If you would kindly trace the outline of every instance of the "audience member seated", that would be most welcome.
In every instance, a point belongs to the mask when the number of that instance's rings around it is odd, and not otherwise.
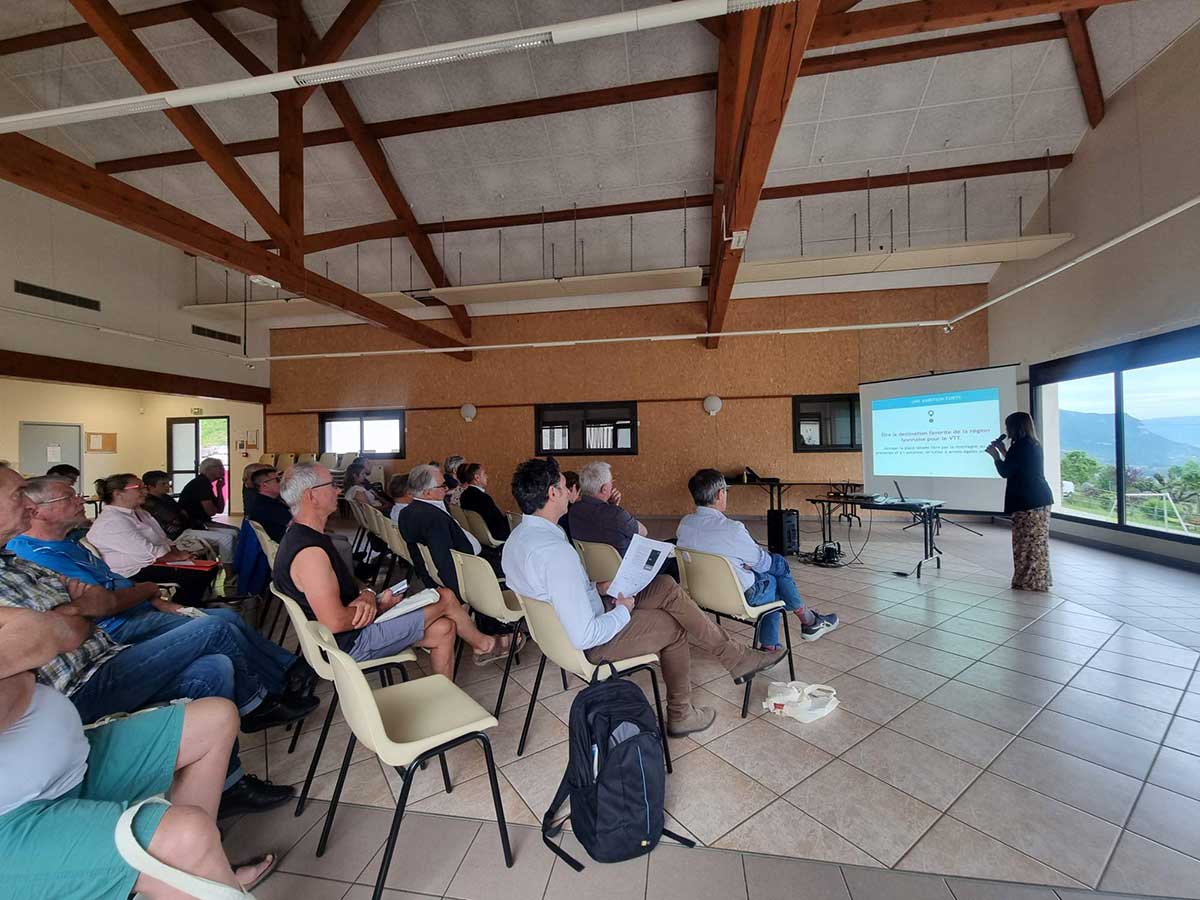
[[[88,897],[103,900],[123,900],[133,894],[153,900],[173,900],[183,895],[126,864],[115,845],[115,830],[128,806],[155,795],[167,794],[172,806],[150,804],[137,812],[132,832],[150,855],[172,867],[238,889],[251,890],[273,870],[277,857],[270,852],[244,863],[231,865],[223,849],[217,824],[225,767],[239,727],[236,709],[225,699],[209,698],[150,711],[84,731],[78,711],[58,691],[36,681],[34,672],[62,654],[76,652],[88,636],[87,620],[75,617],[5,609],[0,612],[0,857],[4,862],[5,895],[35,900]]]
[[[145,598],[133,590],[112,591],[61,576],[45,567],[0,553],[0,618],[11,616],[11,609],[25,609],[56,620],[76,620],[82,632],[75,648],[58,654],[36,669],[38,682],[60,692],[71,700],[85,724],[110,715],[183,698],[222,697],[236,701],[245,732],[258,731],[299,719],[311,712],[312,704],[294,708],[272,697],[244,660],[232,630],[217,618],[207,617],[131,646],[121,644],[95,625],[143,602]],[[271,785],[243,772],[235,749],[229,761],[221,807],[222,816],[270,809],[290,800],[294,788]],[[0,462],[0,544],[30,529],[35,506],[25,495],[25,481],[5,464]]]
[[[465,457],[455,454],[451,454],[445,458],[444,462],[441,468],[445,476],[446,489],[452,491],[460,485],[456,475],[459,466],[463,465],[466,461]],[[437,465],[437,461],[431,461],[430,465]]]
[[[727,557],[731,563],[750,606],[759,606],[782,600],[786,610],[795,613],[800,620],[803,640],[816,640],[839,625],[837,614],[822,615],[805,607],[785,557],[769,552],[753,539],[744,524],[726,516],[728,492],[724,476],[715,469],[700,469],[689,479],[688,486],[697,510],[681,519],[677,531],[677,542],[680,547]],[[780,613],[771,613],[764,617],[758,633],[762,650],[780,650]]]
[[[358,463],[354,463],[345,470],[343,486],[345,499],[350,502],[356,502],[365,504],[380,510],[386,509],[387,505],[372,488],[367,480],[368,473],[366,468]]]
[[[232,525],[215,522],[212,517],[225,512],[225,499],[226,475],[224,465],[219,459],[209,457],[203,460],[198,467],[199,474],[187,484],[179,494],[179,502],[188,516],[192,527],[203,530],[231,530],[236,538],[238,527]],[[232,554],[229,559],[223,559],[224,563],[232,560]]]
[[[281,474],[276,470],[268,467],[254,473],[253,482],[257,492],[250,508],[249,518],[262,526],[270,538],[277,544],[281,541],[292,520],[292,512],[280,496]],[[344,534],[328,532],[336,550],[349,568],[353,568],[352,550],[349,539]]]
[[[453,678],[453,661],[456,636],[470,644],[476,653],[494,653],[499,640],[481,633],[471,621],[466,610],[449,590],[438,589],[438,602],[378,623],[375,618],[403,600],[386,590],[378,596],[371,588],[360,588],[324,530],[329,516],[336,511],[338,494],[328,469],[318,464],[297,464],[290,468],[282,480],[282,495],[295,516],[279,547],[273,572],[276,586],[299,604],[309,618],[320,621],[333,632],[340,648],[359,661],[387,657],[415,645],[429,649],[434,672]]]
[[[570,470],[562,472],[568,494],[568,509],[560,518],[557,523],[564,531],[569,541],[573,539],[569,523],[571,506],[578,502],[581,496],[579,473]]]
[[[785,658],[785,653],[765,653],[739,644],[702,612],[676,582],[660,575],[635,597],[602,598],[610,583],[590,583],[579,557],[556,524],[567,508],[568,492],[555,459],[531,459],[519,465],[512,478],[512,493],[524,516],[503,547],[503,566],[509,588],[526,598],[551,603],[573,646],[585,652],[592,664],[654,653],[660,656],[668,703],[668,734],[674,738],[707,729],[714,722],[715,710],[691,704],[690,643],[713,655],[739,685]]]
[[[104,480],[102,497],[105,505],[87,533],[87,538],[113,571],[136,582],[169,582],[179,585],[175,600],[186,606],[197,606],[202,604],[218,573],[215,567],[203,570],[171,565],[194,560],[195,554],[176,548],[154,518],[141,506],[147,494],[144,484],[136,475],[127,473],[112,476]]]
[[[458,597],[460,589],[450,549],[473,555],[481,555],[497,569],[498,557],[494,554],[481,554],[482,547],[476,538],[460,526],[447,511],[444,502],[446,487],[441,469],[435,464],[416,466],[409,474],[409,489],[415,500],[399,515],[399,529],[407,544],[415,566],[425,584],[435,584],[428,574],[417,544],[424,544],[429,550],[431,558],[443,584]],[[493,618],[480,614],[476,620],[480,630],[488,635],[507,635],[508,629]],[[497,640],[494,652],[475,655],[475,661],[481,664],[507,654],[509,636]]]
[[[180,542],[180,549],[189,549],[188,542],[197,542],[212,550],[224,563],[232,560],[236,544],[236,534],[224,529],[205,530],[193,528],[183,507],[171,496],[172,482],[170,475],[163,470],[149,470],[141,477],[146,489],[146,498],[143,506],[155,519],[172,542]]]
[[[466,486],[460,500],[461,509],[477,512],[483,519],[492,537],[500,542],[508,538],[510,529],[507,518],[487,492],[488,478],[486,471],[481,463],[467,463],[460,470],[463,476],[462,484]]]
[[[80,470],[74,466],[69,464],[58,464],[51,467],[47,470],[46,475],[61,478],[68,482],[72,488],[76,487],[80,474]]]
[[[623,556],[635,534],[645,537],[647,533],[646,527],[620,506],[622,495],[615,485],[610,464],[599,460],[586,465],[579,474],[581,495],[579,500],[570,506],[569,517],[571,539],[612,545]]]
[[[399,473],[392,476],[388,482],[387,493],[393,504],[389,515],[393,523],[398,524],[398,518],[401,511],[411,503],[413,499],[409,487],[409,477],[407,473]]]
[[[449,489],[445,498],[445,503],[449,506],[459,506],[461,498],[467,487],[466,474],[468,463],[462,462],[451,472],[446,470],[448,474],[453,476],[446,479],[448,485],[455,483]]]
[[[257,494],[253,482],[253,475],[259,471],[273,468],[273,466],[260,462],[253,462],[246,465],[243,470],[241,491],[242,497],[242,509],[244,514],[248,516]]]

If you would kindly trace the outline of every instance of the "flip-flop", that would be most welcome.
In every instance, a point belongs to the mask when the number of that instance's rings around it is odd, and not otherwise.
[[[252,891],[274,872],[279,862],[279,856],[274,853],[264,853],[254,859],[232,865],[233,872],[245,867],[255,867],[262,864],[269,856],[270,864],[251,882],[242,886],[243,890],[248,893]]]

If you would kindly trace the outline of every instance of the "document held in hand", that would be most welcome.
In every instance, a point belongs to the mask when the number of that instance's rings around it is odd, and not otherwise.
[[[610,597],[620,596],[633,597],[642,590],[657,576],[665,562],[674,552],[674,545],[636,535],[632,539],[619,568],[610,585],[607,592]]]

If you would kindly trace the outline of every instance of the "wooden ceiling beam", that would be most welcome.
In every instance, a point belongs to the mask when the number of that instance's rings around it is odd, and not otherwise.
[[[718,74],[708,73],[556,96],[371,123],[366,126],[377,141],[386,138],[620,104],[717,90]],[[1066,38],[1065,26],[1060,22],[1044,22],[832,54],[807,59],[801,64],[800,77],[879,66],[922,59]],[[98,162],[97,169],[112,174],[200,162],[195,150],[183,150]],[[268,138],[228,144],[229,151],[238,157],[278,151],[277,139]],[[305,133],[305,147],[323,146],[351,141],[345,127]]]
[[[209,36],[251,75],[256,76],[271,74],[271,69],[242,41],[223,23],[213,14],[214,4],[211,0],[193,0],[182,5],[188,8],[191,17]]]
[[[718,255],[712,264],[707,331],[715,336],[722,331],[744,248],[735,248],[733,241],[724,237],[749,230],[765,181],[770,162],[818,13],[819,0],[802,0],[794,4],[770,7],[762,10],[754,57],[746,87],[745,104],[729,178],[725,186],[723,215],[725,230]],[[706,338],[706,347],[716,349],[719,345],[719,336]]]
[[[469,361],[471,348],[437,330],[309,270],[302,265],[235,236],[191,214],[19,134],[0,135],[0,178],[16,185],[193,254],[248,275],[260,274],[280,282],[284,289],[358,317],[423,346],[463,349],[452,356]]]
[[[284,246],[292,239],[291,229],[254,182],[247,174],[200,114],[193,108],[163,109],[165,114],[230,191],[269,235]],[[108,0],[71,0],[73,6],[145,90],[150,93],[173,90],[177,86]]]
[[[304,266],[304,183],[303,110],[298,91],[286,91],[277,95],[278,127],[280,149],[278,153],[279,197],[279,210],[292,233],[292,241],[280,247],[283,257]],[[303,40],[302,23],[307,21],[299,0],[282,0],[281,14],[276,31],[277,60],[280,71],[299,68],[303,65]]]
[[[873,189],[951,182],[1046,170],[1047,164],[1045,155],[1027,158],[871,176],[869,186]],[[653,213],[680,210],[684,204],[683,198],[674,197],[588,207],[546,210],[544,215],[546,224]],[[307,235],[305,249],[309,254],[361,242],[405,236],[400,223],[390,220]],[[760,200],[773,200],[862,191],[868,188],[866,176],[833,180],[764,187]],[[447,234],[539,225],[543,217],[541,210],[527,213],[491,217],[448,220],[444,223]],[[710,194],[687,195],[686,208],[710,207],[714,198]],[[1073,160],[1071,154],[1049,156],[1049,168],[1053,170],[1064,168]],[[443,222],[422,223],[421,228],[429,235],[441,234]],[[258,242],[261,246],[270,246],[270,241]]]
[[[386,155],[378,140],[371,135],[346,85],[338,81],[323,85],[326,95],[397,221],[403,224],[404,234],[424,268],[436,287],[450,286],[450,282],[427,234],[422,230],[393,173]],[[306,52],[317,52],[318,38],[308,17],[302,13],[298,19]],[[464,337],[471,338],[471,319],[463,305],[450,306],[451,315]]]
[[[1085,20],[1079,11],[1066,11],[1061,15],[1088,119],[1092,128],[1097,128],[1105,115],[1105,101],[1090,37]]]
[[[378,7],[382,0],[350,0],[311,53],[306,53],[306,66],[314,66],[328,64],[338,61]],[[302,107],[318,86],[308,86],[297,90],[298,101]]]
[[[82,41],[97,37],[96,33],[88,23],[84,23],[0,39],[0,56]],[[167,5],[125,14],[121,17],[128,27],[135,30],[194,18],[188,2],[175,2]],[[246,8],[273,18],[278,17],[278,9],[275,0],[206,0],[206,5],[210,11],[216,12],[242,8]]]

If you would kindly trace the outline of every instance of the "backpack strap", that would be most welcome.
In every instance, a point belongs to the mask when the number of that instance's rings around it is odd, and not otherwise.
[[[690,839],[663,827],[661,834],[686,847],[691,848],[695,848],[695,842]]]
[[[552,839],[561,833],[565,818],[557,823],[553,822],[555,815],[570,794],[570,785],[568,781],[568,773],[565,773],[555,796],[542,821],[542,828],[543,840],[547,847],[577,872],[581,872],[585,867],[568,853],[560,848]]]
[[[593,685],[600,683],[599,674],[603,667],[607,665],[610,670],[610,678],[616,678],[620,677],[620,672],[615,668],[615,664],[610,661],[604,661],[596,666],[593,672],[589,683]]]

